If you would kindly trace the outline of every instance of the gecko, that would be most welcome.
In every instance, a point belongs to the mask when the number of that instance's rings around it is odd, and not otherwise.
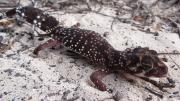
[[[5,12],[0,15],[0,19],[7,18],[11,18],[15,16],[17,17],[18,16],[24,19],[29,23],[32,24],[40,29],[45,32],[47,33],[41,36],[46,36],[51,37],[51,39],[35,48],[33,52],[34,54],[38,55],[40,51],[46,48],[47,48],[58,45],[62,45],[68,49],[84,57],[88,60],[89,60],[94,64],[98,66],[101,66],[102,68],[94,72],[90,75],[90,79],[100,91],[107,91],[107,87],[106,86],[102,81],[102,80],[105,76],[118,71],[123,71],[124,73],[128,73],[132,75],[136,75],[140,74],[145,77],[149,78],[150,77],[158,77],[158,78],[166,76],[168,72],[168,68],[162,59],[158,57],[158,55],[157,51],[150,49],[147,47],[137,47],[132,49],[128,48],[124,51],[120,51],[116,49],[104,38],[98,33],[94,31],[75,27],[64,27],[60,25],[58,20],[52,16],[44,12],[40,9],[28,6],[22,7],[22,6],[11,9]]]

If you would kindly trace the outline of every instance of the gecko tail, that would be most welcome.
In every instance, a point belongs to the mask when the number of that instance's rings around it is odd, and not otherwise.
[[[16,8],[12,9],[7,11],[8,12],[0,13],[0,20],[8,17],[13,17],[16,13]]]
[[[5,12],[0,15],[0,20],[4,18],[9,18],[14,17],[14,16],[18,18],[22,18],[27,22],[33,25],[34,25],[42,30],[46,32],[48,32],[56,28],[57,26],[58,28],[59,22],[59,21],[55,19],[57,18],[55,18],[52,16],[51,16],[40,9],[33,7],[29,6],[25,6],[25,7],[20,6],[15,8],[14,8]]]

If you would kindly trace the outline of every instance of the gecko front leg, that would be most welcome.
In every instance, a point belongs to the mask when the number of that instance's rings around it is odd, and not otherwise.
[[[99,90],[103,91],[107,91],[107,87],[106,86],[101,80],[102,79],[107,75],[112,73],[114,72],[108,69],[101,69],[99,70],[98,70],[92,73],[90,77],[91,80]]]
[[[58,44],[62,43],[61,42],[57,40],[53,40],[51,39],[49,40],[45,43],[42,44],[35,48],[34,52],[32,52],[36,55],[38,55],[39,51],[43,50],[43,49],[55,46]]]

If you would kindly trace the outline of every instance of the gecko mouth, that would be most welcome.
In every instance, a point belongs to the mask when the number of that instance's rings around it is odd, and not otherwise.
[[[162,62],[161,62],[157,63],[157,64],[153,66],[153,68],[146,72],[145,75],[145,76],[150,77],[165,77],[168,71],[168,67]]]

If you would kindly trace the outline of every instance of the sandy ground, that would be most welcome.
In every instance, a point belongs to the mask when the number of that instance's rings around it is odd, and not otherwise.
[[[100,91],[93,86],[89,79],[90,74],[97,69],[92,65],[91,65],[85,60],[81,58],[71,58],[73,57],[66,54],[68,54],[66,50],[62,48],[58,48],[54,50],[50,49],[43,50],[38,57],[33,56],[32,52],[34,48],[45,41],[38,41],[36,37],[34,40],[28,40],[29,36],[25,34],[24,36],[12,34],[12,38],[8,33],[2,33],[1,31],[0,36],[4,37],[3,42],[13,42],[11,49],[5,52],[0,54],[0,100],[3,101],[11,100],[14,101],[25,100],[40,101],[55,101],[53,100],[62,101],[115,101],[114,96],[121,101],[176,101],[180,100],[180,94],[178,93],[171,98],[172,93],[180,90],[180,69],[175,65],[173,61],[179,64],[180,58],[179,56],[171,56],[165,55],[168,59],[167,66],[168,64],[169,70],[168,77],[172,78],[176,83],[176,87],[172,89],[166,89],[169,91],[167,93],[163,93],[165,98],[162,99],[150,93],[144,89],[145,86],[150,87],[156,90],[159,90],[152,85],[144,81],[135,78],[136,82],[135,84],[132,84],[124,80],[124,79],[113,74],[106,77],[104,81],[109,88],[113,89],[113,93],[104,92]],[[165,50],[172,52],[173,50],[180,51],[180,40],[177,34],[163,31],[159,32],[159,36],[155,36],[144,32],[138,31],[137,28],[132,26],[128,24],[124,24],[116,21],[111,31],[111,23],[113,19],[100,15],[94,13],[80,14],[72,14],[58,15],[62,12],[57,12],[52,14],[61,22],[64,22],[64,26],[70,27],[78,22],[81,24],[80,27],[81,28],[92,30],[97,32],[101,34],[108,33],[107,37],[105,37],[112,46],[119,50],[123,50],[127,48],[135,47],[139,46],[146,47],[156,50],[159,52],[165,52]],[[113,13],[112,9],[104,8],[104,12],[109,15]],[[167,78],[156,78],[157,81],[167,82]],[[21,28],[18,27],[16,32],[20,32],[26,30],[25,27]]]

